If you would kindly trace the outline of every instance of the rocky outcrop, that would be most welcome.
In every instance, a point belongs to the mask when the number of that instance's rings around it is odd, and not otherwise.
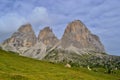
[[[104,47],[100,41],[99,37],[91,33],[85,25],[79,20],[76,20],[68,24],[66,29],[65,30],[64,34],[61,40],[61,46],[65,49],[73,46],[74,47],[80,49],[92,50],[98,52],[104,52],[104,50],[105,52]]]
[[[37,42],[35,45],[30,48],[29,48],[20,55],[24,56],[31,57],[33,58],[40,59],[40,60],[44,58],[48,53],[46,52],[47,50],[47,46],[41,42]]]
[[[9,49],[10,47],[10,50],[15,49],[17,50],[22,47],[27,47],[28,48],[34,46],[36,43],[37,39],[33,30],[31,24],[27,24],[23,25],[19,28],[17,32],[13,33],[13,35],[11,36],[12,37],[4,41],[3,46],[4,44],[5,49]]]
[[[48,28],[50,27],[45,27],[44,29],[40,31],[38,37],[38,41],[41,41],[42,42],[49,47],[52,47],[59,41],[53,32],[52,29]]]

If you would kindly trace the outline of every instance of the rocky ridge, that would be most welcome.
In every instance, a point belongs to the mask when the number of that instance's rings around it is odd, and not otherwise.
[[[2,43],[2,48],[6,50],[11,51],[17,52],[21,55],[34,58],[41,59],[45,59],[51,61],[62,61],[66,59],[69,60],[74,60],[73,57],[74,57],[73,55],[89,54],[95,54],[93,53],[100,54],[105,52],[105,51],[104,47],[100,41],[99,37],[91,33],[85,25],[79,20],[76,20],[68,24],[60,41],[49,27],[46,27],[40,31],[38,37],[36,37],[31,25],[29,24],[22,25],[18,30],[17,32],[13,33],[13,34],[9,39],[5,40],[3,44]],[[78,56],[77,58],[79,58]]]

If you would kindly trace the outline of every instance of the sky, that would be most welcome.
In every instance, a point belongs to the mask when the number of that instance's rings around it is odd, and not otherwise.
[[[4,42],[2,41],[9,37],[10,37],[13,32],[17,31],[17,30],[20,26],[24,24],[29,23],[32,25],[34,30],[36,34],[37,35],[41,29],[42,29],[46,26],[50,26],[55,34],[59,39],[61,38],[68,23],[75,20],[81,20],[87,27],[93,33],[99,36],[101,38],[100,39],[104,45],[107,53],[111,54],[112,55],[118,55],[120,56],[120,14],[120,0],[0,0],[0,42]]]

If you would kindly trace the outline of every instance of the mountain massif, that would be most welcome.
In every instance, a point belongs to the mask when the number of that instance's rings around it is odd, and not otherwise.
[[[100,41],[99,37],[91,33],[85,25],[79,20],[76,20],[68,24],[60,41],[55,35],[50,27],[46,27],[42,30],[40,30],[39,35],[36,37],[35,33],[32,28],[31,24],[27,24],[23,25],[19,28],[17,32],[13,33],[13,35],[8,39],[4,41],[3,45],[3,49],[17,52],[24,56],[34,57],[39,59],[43,59],[49,52],[55,49],[58,50],[73,52],[74,52],[80,55],[85,53],[89,53],[90,51],[94,51],[98,53],[100,53],[105,52],[104,47]]]
[[[67,26],[61,39],[58,39],[55,35],[50,27],[48,27],[48,26],[41,30],[40,31],[38,36],[36,37],[35,33],[32,28],[31,24],[27,24],[23,25],[14,33],[13,33],[11,37],[5,40],[2,44],[2,49],[19,53],[20,55],[29,57],[34,58],[41,60],[46,60],[51,62],[55,62],[70,63],[71,65],[75,63],[78,65],[87,66],[88,64],[91,65],[100,65],[104,66],[104,64],[107,64],[111,59],[114,61],[119,61],[120,58],[118,57],[109,55],[105,53],[105,51],[104,47],[99,38],[97,35],[91,33],[91,32],[80,20],[76,20],[71,22],[67,25]],[[116,62],[115,64],[117,64]]]

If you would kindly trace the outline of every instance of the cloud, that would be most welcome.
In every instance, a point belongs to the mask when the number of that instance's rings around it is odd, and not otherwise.
[[[0,32],[3,33],[7,33],[12,32],[16,30],[17,30],[18,27],[26,22],[26,19],[25,18],[21,16],[16,13],[9,13],[1,17],[0,18]]]
[[[46,8],[44,7],[36,7],[30,10],[32,11],[30,12],[25,16],[20,14],[22,13],[16,12],[9,12],[5,14],[2,16],[0,16],[0,37],[4,38],[4,40],[7,36],[11,36],[7,34],[10,34],[14,32],[17,31],[18,28],[22,25],[27,23],[31,23],[32,24],[34,29],[37,34],[38,34],[39,31],[37,30],[40,29],[46,25],[46,26],[51,24],[52,22],[52,20],[49,15]],[[6,36],[5,38],[2,36]],[[23,12],[24,14],[24,9]]]
[[[1,42],[10,36],[11,36],[12,33],[16,31],[19,27],[21,25],[25,23],[26,21],[26,19],[25,18],[21,16],[16,13],[9,13],[5,15],[0,17],[0,42]]]
[[[48,25],[53,21],[51,20],[46,8],[44,7],[35,7],[31,13],[28,17],[28,18],[30,22],[31,23],[38,26],[41,25]]]

